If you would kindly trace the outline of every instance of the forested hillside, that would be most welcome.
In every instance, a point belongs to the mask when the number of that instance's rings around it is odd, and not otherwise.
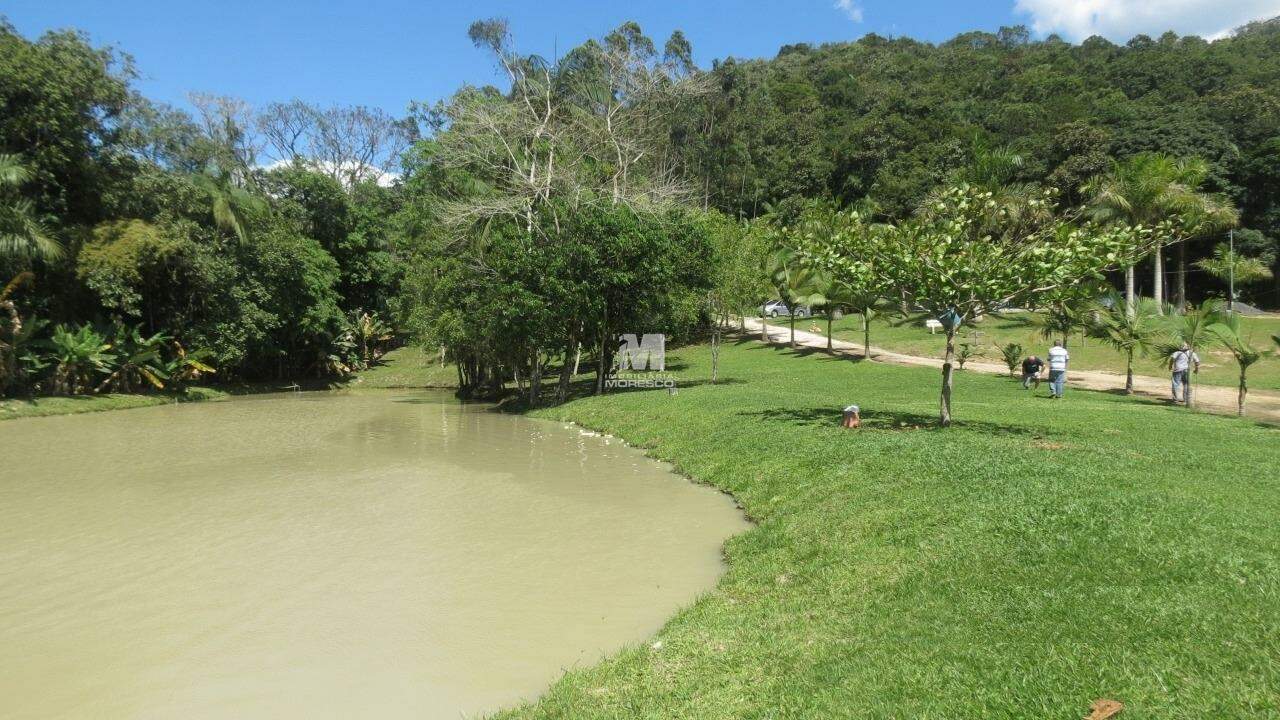
[[[1280,230],[1280,24],[1274,20],[1242,28],[1236,36],[1213,42],[1168,34],[1156,39],[1140,36],[1121,46],[1096,37],[1076,46],[1055,37],[1034,41],[1024,27],[967,33],[940,45],[869,35],[853,43],[784,46],[772,60],[723,60],[711,70],[717,92],[689,113],[676,135],[693,170],[701,177],[706,203],[734,215],[754,216],[787,197],[828,196],[848,205],[870,197],[885,218],[909,215],[927,192],[973,161],[975,146],[1012,148],[1023,160],[1017,179],[1053,185],[1077,202],[1079,185],[1108,168],[1109,161],[1149,150],[1207,159],[1212,167],[1211,189],[1227,192],[1242,213],[1245,249],[1274,263]],[[1273,288],[1265,297],[1272,306],[1280,300]],[[1211,242],[1192,250],[1207,255]]]

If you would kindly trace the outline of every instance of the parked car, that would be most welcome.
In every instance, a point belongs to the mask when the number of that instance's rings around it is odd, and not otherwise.
[[[790,316],[792,313],[791,309],[782,301],[774,300],[765,303],[761,308],[761,313],[762,317],[770,317],[775,318],[781,316]],[[804,318],[813,316],[811,308],[804,306],[798,306],[795,310],[795,316],[799,318]]]

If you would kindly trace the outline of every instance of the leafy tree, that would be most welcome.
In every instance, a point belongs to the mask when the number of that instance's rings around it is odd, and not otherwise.
[[[121,177],[133,164],[116,152],[120,129],[115,121],[134,98],[128,86],[135,74],[128,56],[112,48],[94,48],[83,33],[72,30],[49,32],[32,42],[20,36],[8,22],[0,18],[0,108],[0,153],[21,153],[29,176],[26,191],[33,217],[48,225],[55,236],[71,226],[97,224],[119,190]]]
[[[1127,261],[1135,248],[1143,248],[1147,232],[1123,226],[1103,227],[1044,218],[1041,214],[1015,213],[994,202],[992,192],[960,185],[937,195],[935,201],[912,220],[893,227],[881,241],[862,248],[913,303],[941,321],[946,334],[940,405],[940,424],[950,425],[956,331],[966,322],[1008,306],[1067,299],[1109,269]]]
[[[877,306],[892,293],[893,289],[886,274],[877,269],[874,256],[863,251],[866,247],[877,243],[884,229],[869,222],[861,211],[834,212],[822,206],[809,212],[797,228],[797,242],[806,263],[815,270],[822,283],[822,294],[828,308],[828,318],[832,308],[847,308],[862,315],[864,356],[871,358],[870,322],[875,315]],[[828,346],[830,350],[830,319],[828,329]]]

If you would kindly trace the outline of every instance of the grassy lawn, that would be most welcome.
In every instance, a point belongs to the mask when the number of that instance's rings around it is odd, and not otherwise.
[[[785,717],[1082,718],[1095,698],[1114,698],[1127,704],[1122,718],[1280,717],[1280,429],[1103,393],[1073,391],[1060,403],[1025,393],[1010,379],[962,372],[956,381],[956,427],[935,430],[938,376],[936,370],[861,363],[746,343],[723,350],[721,385],[694,384],[708,375],[709,352],[702,347],[680,349],[671,362],[690,383],[673,396],[659,390],[590,397],[534,414],[614,433],[672,462],[691,477],[733,493],[759,527],[727,543],[728,572],[715,590],[671,620],[653,641],[567,675],[538,702],[501,717],[781,718]],[[840,405],[860,403],[867,422],[858,432],[837,428]]]
[[[385,389],[408,388],[457,388],[457,371],[454,366],[440,364],[438,355],[427,351],[421,346],[409,345],[391,351],[384,356],[381,363],[361,373],[347,386],[354,388],[378,388]]]
[[[202,387],[191,387],[185,395],[178,396],[163,394],[107,394],[87,396],[59,397],[38,397],[33,400],[21,399],[0,399],[0,420],[15,418],[95,412],[143,407],[181,402],[189,402],[223,398],[227,394],[217,389]]]
[[[975,330],[981,332],[981,336],[970,341],[983,350],[982,360],[999,363],[1001,358],[999,347],[1010,342],[1020,343],[1026,353],[1034,353],[1044,357],[1050,344],[1040,336],[1038,330],[1027,323],[1025,313],[991,318],[975,326],[964,328],[962,342]],[[895,326],[897,319],[876,319],[872,324],[871,345],[900,353],[928,357],[942,357],[945,339],[941,332],[932,336],[919,321]],[[1264,358],[1249,370],[1250,386],[1256,389],[1280,390],[1280,357],[1270,336],[1280,333],[1280,318],[1243,318],[1243,329],[1255,346],[1265,351]],[[1124,373],[1124,357],[1095,339],[1082,340],[1077,334],[1068,343],[1074,368],[1082,370],[1105,370]],[[1199,353],[1204,361],[1199,381],[1212,384],[1235,386],[1238,381],[1238,369],[1232,357],[1223,349],[1215,347]],[[834,338],[862,344],[861,319],[855,315],[834,322],[833,333]],[[1163,364],[1156,358],[1135,358],[1135,373],[1163,377],[1167,372]],[[815,323],[824,335],[826,331],[825,317],[797,321],[797,329],[810,330]],[[786,318],[770,319],[770,325],[786,326]]]

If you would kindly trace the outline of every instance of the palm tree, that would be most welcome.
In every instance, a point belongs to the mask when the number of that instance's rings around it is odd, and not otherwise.
[[[265,201],[236,182],[234,173],[228,171],[215,163],[210,163],[203,172],[191,176],[193,183],[208,195],[210,202],[210,210],[216,227],[235,236],[242,245],[250,241],[250,237],[248,220],[251,213],[261,210],[265,207]]]
[[[1083,326],[1082,311],[1064,302],[1056,302],[1044,312],[1030,316],[1030,324],[1037,328],[1041,337],[1046,340],[1051,341],[1060,337],[1065,348],[1068,344],[1071,335],[1074,330]]]
[[[1173,354],[1179,350],[1184,343],[1192,354],[1218,337],[1227,314],[1222,312],[1221,301],[1211,299],[1205,301],[1199,306],[1190,306],[1182,315],[1174,317],[1167,328],[1173,342],[1158,345],[1158,352],[1170,362]],[[1194,407],[1194,372],[1188,374],[1187,385],[1185,392],[1185,404],[1189,407]]]
[[[1153,298],[1160,309],[1164,300],[1162,246],[1206,233],[1223,221],[1229,205],[1224,198],[1199,191],[1209,172],[1207,163],[1198,158],[1177,159],[1165,154],[1144,153],[1114,163],[1109,173],[1091,182],[1087,188],[1090,199],[1090,212],[1095,220],[1157,228],[1157,243],[1153,254]],[[1132,263],[1126,267],[1125,286],[1126,307],[1133,308],[1135,303],[1134,267]],[[1132,248],[1135,255],[1142,249]]]
[[[1219,243],[1214,249],[1212,257],[1200,259],[1195,265],[1217,279],[1224,281],[1231,280],[1235,283],[1244,285],[1272,278],[1272,272],[1264,262],[1256,258],[1243,256],[1231,249],[1227,243]],[[1234,309],[1235,296],[1233,287],[1228,300],[1228,311]]]
[[[1125,394],[1134,393],[1134,380],[1133,363],[1135,354],[1148,354],[1161,329],[1158,307],[1152,298],[1140,298],[1130,313],[1122,296],[1113,292],[1097,303],[1093,310],[1092,317],[1086,326],[1089,335],[1099,339],[1126,356],[1126,373]]]
[[[795,320],[799,307],[825,304],[825,299],[813,286],[818,280],[814,272],[804,266],[799,255],[795,250],[785,247],[779,247],[770,254],[767,263],[768,275],[779,297],[789,307],[790,333],[790,346],[795,348]]]
[[[1177,309],[1180,313],[1186,308],[1187,245],[1191,240],[1209,237],[1227,230],[1239,224],[1239,212],[1229,198],[1219,194],[1201,194],[1196,202],[1185,210],[1185,238],[1177,244],[1177,256],[1178,262],[1175,277],[1175,293]]]
[[[64,248],[36,217],[33,204],[17,194],[18,188],[30,180],[31,174],[16,155],[0,153],[0,256],[28,257],[49,260],[57,259],[63,256]]]
[[[1219,324],[1213,330],[1213,335],[1234,356],[1239,368],[1238,401],[1238,416],[1244,416],[1247,391],[1247,371],[1250,366],[1257,363],[1262,358],[1262,352],[1241,335],[1240,315],[1228,312],[1223,315]]]

